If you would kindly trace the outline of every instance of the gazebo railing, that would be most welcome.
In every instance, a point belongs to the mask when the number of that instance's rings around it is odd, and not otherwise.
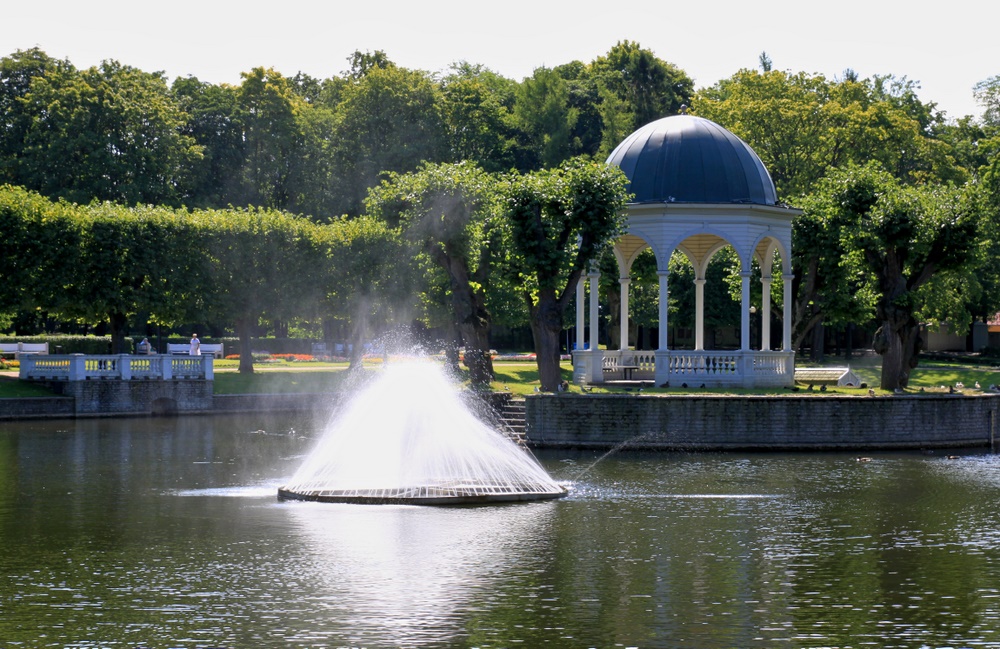
[[[603,380],[614,381],[625,379],[663,382],[668,381],[673,385],[679,386],[685,383],[692,385],[747,387],[751,386],[770,387],[789,385],[794,381],[794,352],[775,351],[709,350],[672,350],[668,351],[636,350],[601,350],[600,375]],[[601,381],[597,378],[588,379],[584,358],[580,358],[574,373],[576,382]]]

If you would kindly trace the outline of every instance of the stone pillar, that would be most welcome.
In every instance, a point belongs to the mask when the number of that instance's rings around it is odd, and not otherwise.
[[[171,380],[173,377],[172,368],[173,370],[173,358],[170,354],[161,356],[162,361],[161,368],[161,378],[165,380]]]
[[[706,279],[695,279],[696,299],[695,346],[696,351],[704,351],[704,288]]]
[[[763,351],[770,351],[771,347],[770,343],[771,313],[771,285],[772,279],[769,275],[761,278],[762,290],[761,338],[761,344],[760,349]]]
[[[629,343],[628,339],[629,329],[629,292],[630,278],[623,277],[619,279],[621,295],[620,306],[620,340],[619,349],[623,352],[629,350]]]
[[[658,346],[658,350],[663,351],[668,349],[669,342],[668,333],[668,299],[669,295],[668,288],[669,271],[657,271],[659,283]]]
[[[582,351],[585,347],[585,281],[582,276],[578,282],[576,290],[576,340],[575,349]]]
[[[202,355],[202,361],[204,378],[210,381],[214,380],[214,354]]]
[[[794,276],[793,274],[783,274],[782,277],[784,284],[783,326],[783,343],[782,348],[784,352],[792,352],[792,310],[794,297],[792,287]]]

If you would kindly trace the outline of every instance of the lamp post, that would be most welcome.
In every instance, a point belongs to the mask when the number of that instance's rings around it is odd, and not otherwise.
[[[750,316],[750,348],[753,349],[753,343],[755,339],[755,330],[756,316],[757,310],[756,306],[751,305],[749,310]]]

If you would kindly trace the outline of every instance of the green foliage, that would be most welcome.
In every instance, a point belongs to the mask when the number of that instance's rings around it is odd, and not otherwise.
[[[80,71],[60,65],[32,78],[29,91],[20,99],[21,109],[29,123],[18,146],[16,181],[45,195],[73,201],[110,200],[129,204],[144,203],[176,203],[186,168],[202,153],[191,137],[183,134],[187,117],[171,95],[161,73],[148,73],[108,60],[99,66]]]
[[[908,187],[874,164],[834,173],[821,184],[815,208],[831,221],[831,231],[839,233],[839,250],[844,252],[841,262],[851,272],[857,272],[877,298],[875,312],[880,328],[874,343],[875,350],[883,355],[882,388],[905,387],[922,345],[918,329],[921,313],[950,292],[953,298],[957,292],[945,290],[961,280],[962,274],[977,263],[974,251],[978,242],[977,213],[967,196],[953,189],[938,187]]]
[[[9,336],[0,336],[0,342],[9,343],[19,342],[36,344],[48,342],[50,354],[60,353],[65,354],[82,354],[101,355],[110,353],[112,341],[110,336],[76,335],[61,335]],[[130,345],[125,353],[129,353],[131,349]]]
[[[618,43],[604,56],[597,58],[593,63],[591,73],[597,79],[599,84],[620,101],[618,111],[632,116],[627,132],[635,130],[647,123],[666,116],[679,113],[682,105],[690,104],[694,89],[694,82],[690,77],[674,65],[656,57],[651,51],[643,48],[637,43],[625,40]]]
[[[832,169],[875,160],[899,179],[911,183],[933,180],[964,181],[964,171],[955,166],[947,145],[931,136],[931,126],[941,119],[931,105],[922,105],[916,97],[914,84],[904,79],[880,76],[860,81],[853,77],[831,82],[823,76],[779,71],[762,72],[745,69],[699,93],[694,104],[697,113],[724,126],[749,143],[761,158],[775,182],[780,196],[791,199],[809,194],[817,182]]]
[[[558,168],[525,175],[509,174],[502,189],[502,210],[508,230],[508,273],[521,290],[530,314],[543,390],[554,391],[559,381],[557,367],[558,338],[566,308],[574,296],[577,283],[587,264],[596,259],[624,230],[627,180],[619,168],[574,158]]]

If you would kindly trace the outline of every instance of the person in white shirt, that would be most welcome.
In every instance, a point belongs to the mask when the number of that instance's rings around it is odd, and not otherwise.
[[[200,347],[200,342],[196,333],[194,333],[190,343],[189,355],[194,356],[201,356]]]

